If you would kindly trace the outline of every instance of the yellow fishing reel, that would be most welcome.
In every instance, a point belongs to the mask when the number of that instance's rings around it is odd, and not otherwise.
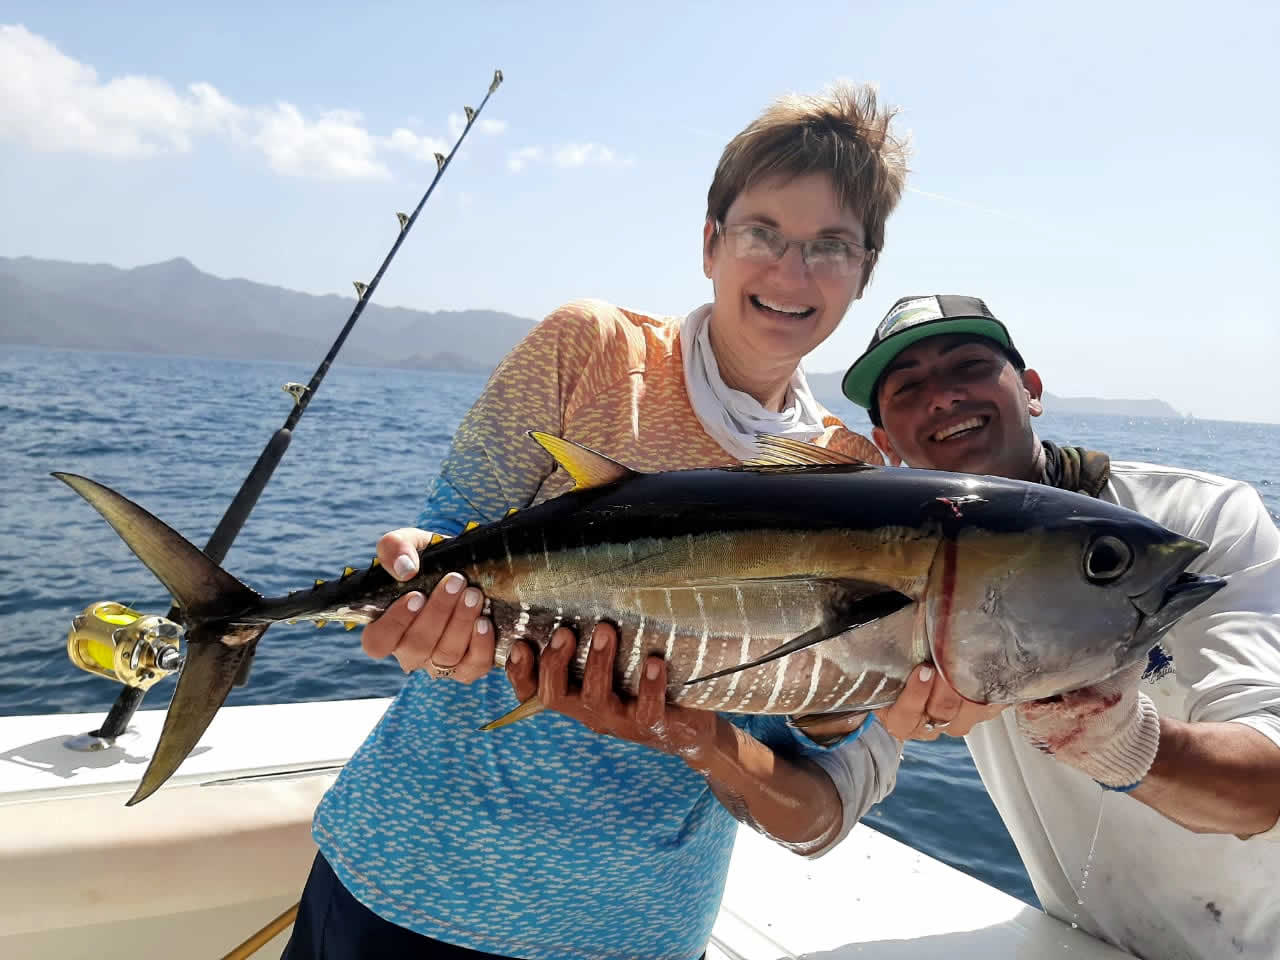
[[[184,630],[180,625],[161,616],[144,614],[117,602],[101,601],[92,604],[73,620],[68,636],[67,647],[69,658],[80,669],[145,691],[181,667],[183,659],[179,646]]]

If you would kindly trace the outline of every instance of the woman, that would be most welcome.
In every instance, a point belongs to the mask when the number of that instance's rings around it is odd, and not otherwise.
[[[287,958],[386,955],[690,960],[702,953],[718,908],[736,825],[726,809],[801,853],[817,855],[839,840],[866,808],[891,788],[900,745],[877,723],[859,724],[824,748],[778,718],[734,718],[661,706],[661,663],[649,665],[640,701],[624,704],[602,683],[579,695],[562,684],[569,645],[560,630],[535,681],[530,651],[511,656],[512,685],[493,668],[493,627],[482,615],[482,594],[454,573],[426,597],[410,593],[365,631],[364,647],[374,657],[394,653],[411,677],[382,720],[318,808],[313,832],[320,847]],[[574,302],[550,315],[505,358],[459,429],[419,524],[444,535],[566,491],[573,483],[524,432],[538,429],[586,444],[643,471],[727,465],[753,455],[756,433],[786,434],[879,462],[874,445],[846,429],[814,400],[797,365],[835,329],[866,286],[905,179],[905,151],[871,90],[839,89],[827,97],[780,99],[726,146],[710,188],[703,237],[703,271],[713,284],[714,300],[683,318],[651,317],[595,301]],[[403,580],[416,573],[417,549],[431,538],[424,530],[401,530],[379,541],[379,558]],[[512,708],[536,681],[555,712],[487,736],[475,729]],[[604,677],[615,640],[610,629],[597,629],[588,679]]]

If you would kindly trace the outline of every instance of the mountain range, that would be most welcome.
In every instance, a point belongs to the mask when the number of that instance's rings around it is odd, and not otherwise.
[[[303,293],[241,279],[224,279],[202,272],[184,257],[131,269],[23,257],[0,259],[0,342],[55,347],[278,360],[321,359],[355,305],[354,298]],[[369,303],[343,348],[342,361],[361,365],[487,371],[535,324],[531,319],[488,310],[426,312]]]
[[[304,293],[242,279],[226,279],[204,273],[183,257],[131,269],[26,257],[0,258],[0,343],[53,347],[210,356],[239,359],[320,360],[354,306],[354,298]],[[488,372],[535,323],[533,319],[490,310],[428,312],[370,303],[344,346],[341,361],[357,365]],[[1129,416],[1180,417],[1165,401],[1046,397],[1046,408],[1055,413],[1116,414]],[[808,374],[815,395],[837,414],[857,420],[864,415],[840,394],[840,372]]]

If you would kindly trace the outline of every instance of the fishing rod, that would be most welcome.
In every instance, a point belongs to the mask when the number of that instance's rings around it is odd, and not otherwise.
[[[91,604],[74,622],[68,637],[68,653],[73,663],[83,669],[125,684],[101,726],[71,746],[94,750],[109,746],[124,732],[150,686],[182,665],[183,658],[177,647],[183,613],[175,604],[164,618],[146,616],[123,605],[107,601]],[[287,383],[282,388],[293,397],[293,405],[283,425],[272,435],[202,551],[215,563],[221,563],[288,448],[294,430],[419,215],[483,109],[503,81],[502,71],[498,69],[478,107],[463,106],[466,122],[448,155],[434,153],[438,170],[411,214],[396,212],[400,231],[370,282],[353,281],[358,298],[350,316],[307,384]],[[246,682],[256,643],[248,649],[239,666],[236,685]]]

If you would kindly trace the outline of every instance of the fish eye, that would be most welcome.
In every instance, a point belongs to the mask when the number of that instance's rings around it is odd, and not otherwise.
[[[1119,538],[1109,535],[1104,535],[1095,539],[1086,550],[1083,563],[1085,575],[1090,582],[1097,584],[1103,584],[1112,582],[1124,575],[1133,563],[1133,551],[1127,543]]]

